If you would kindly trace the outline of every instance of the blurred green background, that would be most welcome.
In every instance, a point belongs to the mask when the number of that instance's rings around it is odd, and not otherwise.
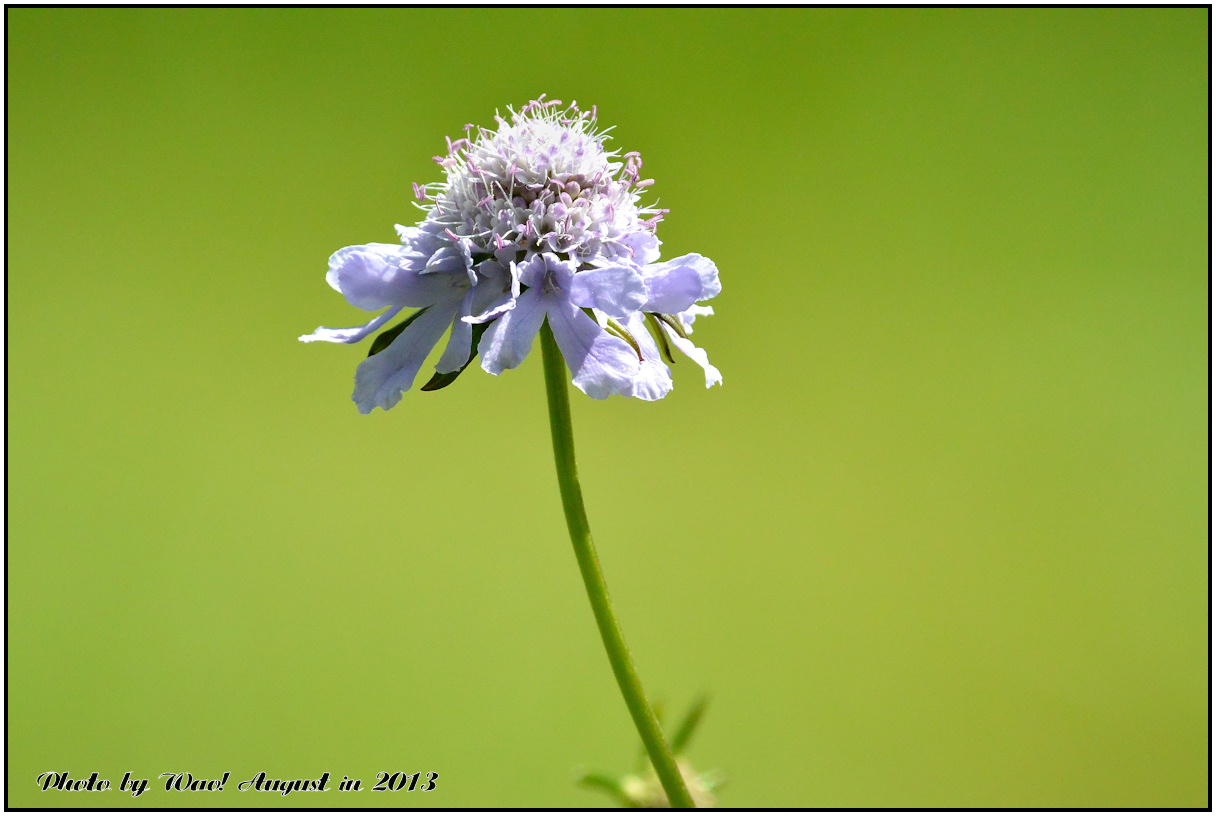
[[[610,800],[571,783],[576,767],[631,771],[638,743],[602,652],[563,524],[552,464],[539,355],[498,379],[472,369],[450,390],[409,394],[392,412],[360,417],[349,396],[365,348],[300,345],[298,334],[366,320],[323,281],[328,255],[344,245],[395,240],[392,224],[417,220],[409,183],[436,180],[443,137],[541,93],[598,107],[620,150],[640,150],[669,216],[660,228],[666,258],[695,250],[717,261],[726,287],[696,335],[726,379],[708,392],[690,360],[676,364],[676,391],[661,403],[573,399],[581,474],[607,579],[647,690],[677,712],[704,690],[713,700],[689,758],[726,776],[722,806],[901,807],[1205,807],[1208,803],[1207,285],[1208,10],[8,10],[8,805],[13,806],[604,806]],[[282,778],[438,771],[434,793],[239,794],[234,784],[260,771]],[[33,782],[48,769],[108,777],[233,773],[224,793],[42,793]]]

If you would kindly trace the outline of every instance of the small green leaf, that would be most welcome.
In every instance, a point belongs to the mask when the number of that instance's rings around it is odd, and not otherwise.
[[[488,323],[474,324],[472,328],[472,338],[469,358],[457,371],[446,373],[435,373],[431,378],[420,390],[425,391],[435,391],[446,387],[454,382],[457,378],[473,360],[476,356],[478,345],[482,336],[488,327]]]
[[[387,348],[412,322],[425,312],[428,306],[412,314],[400,323],[378,335],[372,343],[368,353],[368,357],[372,356],[381,352]]]
[[[602,790],[610,795],[625,807],[633,807],[634,803],[627,796],[621,786],[619,781],[607,774],[595,772],[587,772],[577,782],[584,787]]]
[[[690,740],[703,717],[709,701],[708,695],[702,695],[694,701],[677,728],[671,740],[671,748],[673,754],[679,753]]]

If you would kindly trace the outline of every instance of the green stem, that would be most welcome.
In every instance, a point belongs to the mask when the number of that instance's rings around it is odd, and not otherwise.
[[[556,470],[569,533],[598,628],[617,682],[654,768],[672,806],[679,808],[695,808],[652,708],[646,698],[613,610],[591,535],[576,471],[572,426],[568,399],[566,367],[547,321],[540,332]]]

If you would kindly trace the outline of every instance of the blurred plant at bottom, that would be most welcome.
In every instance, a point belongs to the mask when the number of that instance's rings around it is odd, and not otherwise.
[[[613,797],[625,808],[670,808],[670,803],[643,747],[639,754],[636,771],[619,777],[607,772],[587,772],[579,774],[578,783],[584,787],[601,790]],[[698,773],[683,752],[699,725],[708,704],[708,698],[702,696],[692,704],[671,737],[671,749],[676,758],[678,768],[697,808],[712,808],[716,806],[715,793],[726,781],[718,771]],[[656,715],[662,720],[661,707],[656,706]]]

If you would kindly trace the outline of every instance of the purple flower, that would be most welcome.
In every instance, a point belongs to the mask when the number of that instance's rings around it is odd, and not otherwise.
[[[362,413],[369,413],[376,405],[386,410],[400,401],[402,392],[408,390],[429,353],[450,325],[450,338],[435,370],[441,374],[456,372],[466,366],[471,355],[472,326],[460,318],[482,310],[495,295],[511,286],[511,274],[499,264],[480,263],[476,271],[458,257],[453,261],[451,243],[435,239],[418,228],[400,228],[403,245],[375,244],[347,247],[331,255],[327,281],[353,305],[369,311],[389,308],[364,326],[347,329],[318,328],[314,333],[299,338],[303,342],[323,341],[343,343],[356,343],[382,327],[406,306],[420,308],[402,323],[392,340],[361,363],[356,371],[353,399]]]
[[[657,263],[659,241],[653,233],[666,210],[640,205],[641,196],[652,181],[640,178],[641,156],[606,150],[607,133],[596,130],[596,115],[541,96],[490,130],[466,126],[466,138],[448,141],[447,155],[435,159],[446,171],[445,181],[413,188],[426,215],[416,228],[398,227],[402,245],[376,244],[348,247],[332,256],[327,281],[359,309],[386,310],[361,328],[320,329],[300,340],[354,343],[383,327],[405,307],[420,309],[378,337],[368,358],[358,366],[353,398],[361,412],[391,408],[412,385],[427,356],[450,327],[449,341],[424,391],[446,386],[480,353],[482,369],[496,375],[523,362],[542,323],[547,319],[578,388],[596,399],[615,394],[658,400],[671,389],[671,346],[680,350],[705,368],[707,387],[722,377],[688,338],[693,318],[713,311],[695,304],[720,292],[716,266],[697,254]]]
[[[689,338],[696,315],[713,315],[712,307],[695,305],[699,301],[710,299],[722,291],[717,268],[713,262],[697,254],[689,254],[663,263],[653,263],[659,256],[657,237],[647,236],[635,245],[635,257],[646,287],[647,298],[640,308],[625,320],[624,327],[637,342],[641,352],[641,359],[632,396],[647,400],[658,400],[672,389],[671,371],[663,360],[673,363],[672,345],[699,364],[705,371],[706,387],[722,383],[722,377],[717,368],[711,365],[705,352],[693,344]]]
[[[533,257],[517,267],[520,284],[526,287],[511,310],[498,317],[482,337],[478,348],[484,370],[495,375],[519,365],[527,355],[543,322],[547,319],[556,341],[572,373],[575,386],[594,398],[602,399],[612,394],[631,395],[640,360],[633,346],[623,338],[612,335],[582,309],[594,309],[610,317],[623,318],[636,312],[646,300],[646,287],[638,271],[625,265],[593,268],[580,272],[578,262],[559,259],[555,254],[546,252]]]

